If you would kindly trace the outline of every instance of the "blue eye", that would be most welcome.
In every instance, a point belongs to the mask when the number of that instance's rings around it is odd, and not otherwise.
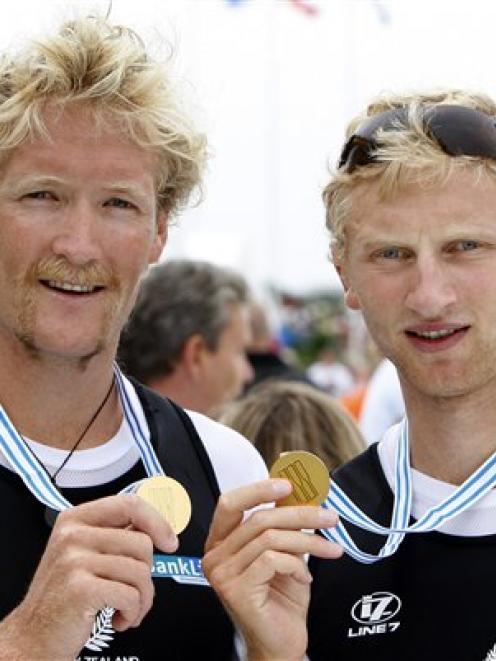
[[[54,199],[54,195],[48,191],[40,190],[41,191],[36,191],[26,194],[24,197],[31,199],[38,199],[42,200],[49,199]]]
[[[110,206],[122,209],[134,209],[136,208],[134,204],[133,204],[128,201],[121,198],[112,198],[105,202],[105,206]]]
[[[390,260],[395,260],[400,259],[405,257],[406,253],[404,249],[398,247],[392,246],[394,247],[385,248],[379,251],[378,254],[379,258]]]
[[[461,251],[470,251],[475,249],[479,247],[480,245],[477,241],[473,240],[464,240],[462,241],[461,241],[456,244],[457,248]]]

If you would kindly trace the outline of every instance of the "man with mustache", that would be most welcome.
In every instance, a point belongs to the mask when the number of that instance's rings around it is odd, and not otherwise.
[[[125,378],[114,362],[120,332],[135,300],[139,278],[159,256],[166,239],[168,222],[199,181],[205,144],[180,111],[166,71],[150,58],[137,34],[94,17],[65,23],[58,33],[0,61],[0,356],[0,504],[2,589],[0,595],[0,659],[112,659],[201,658],[232,659],[234,626],[201,573],[200,558],[219,493],[241,488],[222,501],[210,540],[211,548],[245,509],[288,494],[286,481],[264,481],[253,487],[242,486],[267,476],[263,462],[250,444],[238,435],[201,416],[190,417],[172,403]],[[337,554],[335,546],[297,530],[317,526],[316,509],[257,512],[245,527],[243,541],[252,540],[249,562],[265,567],[266,606],[274,603],[271,581],[281,554],[296,577],[296,593],[303,604],[308,594],[308,577],[300,553]],[[156,510],[134,493],[136,482],[165,474],[187,488],[192,504],[191,521],[179,538]],[[250,654],[259,658],[269,647],[264,637],[258,638],[259,621],[252,608],[249,618],[237,618],[237,624],[249,639]],[[265,534],[269,529],[297,528],[287,536]]]

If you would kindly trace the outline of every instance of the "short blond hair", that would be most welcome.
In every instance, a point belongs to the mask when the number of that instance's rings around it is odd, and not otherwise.
[[[391,198],[402,186],[412,183],[434,183],[446,181],[456,168],[472,167],[480,177],[484,172],[496,177],[496,162],[472,156],[449,156],[427,132],[422,117],[422,107],[444,104],[457,105],[477,110],[496,118],[496,103],[486,95],[458,90],[445,90],[405,95],[384,95],[371,102],[364,111],[352,120],[345,131],[347,140],[366,119],[395,108],[406,108],[406,125],[399,124],[394,129],[379,132],[380,145],[375,153],[374,162],[358,167],[351,172],[337,169],[332,173],[331,180],[324,189],[323,196],[326,209],[326,225],[331,234],[331,241],[334,253],[341,256],[345,248],[345,225],[352,209],[352,191],[361,182],[374,179],[379,180],[379,194],[382,199]]]
[[[48,137],[42,116],[48,102],[62,110],[67,103],[79,103],[89,107],[94,116],[96,127],[107,119],[115,122],[125,135],[138,145],[157,152],[156,190],[158,207],[169,215],[175,213],[188,199],[193,189],[199,186],[205,157],[205,139],[194,128],[180,107],[167,68],[149,56],[140,37],[130,28],[112,25],[102,17],[84,17],[64,23],[56,34],[38,41],[32,41],[20,52],[12,56],[4,55],[0,61],[0,164],[5,161],[11,151],[30,138]]]
[[[304,450],[312,452],[321,458],[331,471],[355,456],[365,449],[365,442],[356,424],[342,406],[328,395],[305,383],[292,381],[267,380],[254,388],[242,398],[227,406],[220,417],[220,422],[238,431],[253,443],[269,467],[283,451]]]

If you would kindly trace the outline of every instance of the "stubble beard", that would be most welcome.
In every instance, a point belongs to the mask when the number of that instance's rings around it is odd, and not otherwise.
[[[465,358],[457,365],[455,361],[451,366],[433,363],[430,368],[424,365],[423,367],[403,357],[396,356],[393,360],[399,371],[404,382],[410,385],[425,396],[440,401],[446,401],[469,395],[485,387],[491,382],[496,383],[496,370],[486,358],[493,353],[487,348],[479,347],[475,356]]]
[[[27,353],[36,360],[40,360],[40,353],[35,341],[34,329],[36,314],[36,305],[33,293],[30,289],[22,293],[20,291],[16,303],[16,307],[18,311],[15,336]]]

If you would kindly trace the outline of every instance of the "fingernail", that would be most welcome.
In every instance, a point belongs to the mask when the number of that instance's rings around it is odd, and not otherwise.
[[[175,551],[178,547],[179,543],[178,539],[176,535],[170,535],[168,538],[168,542],[167,544],[171,551]]]
[[[289,481],[281,479],[272,479],[272,486],[275,496],[282,496],[287,495],[291,493],[292,487],[291,483]]]

